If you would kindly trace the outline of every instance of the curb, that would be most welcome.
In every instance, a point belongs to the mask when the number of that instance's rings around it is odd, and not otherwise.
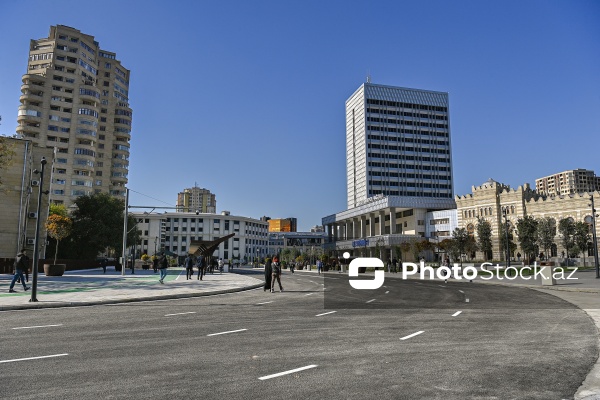
[[[38,309],[53,308],[76,307],[102,305],[115,304],[130,303],[146,301],[164,300],[173,299],[191,298],[209,296],[230,293],[239,292],[256,289],[264,286],[264,281],[263,283],[230,289],[199,293],[183,293],[166,295],[119,299],[81,302],[65,302],[43,303],[30,303],[21,305],[5,306],[0,306],[0,311],[8,311],[21,310]]]

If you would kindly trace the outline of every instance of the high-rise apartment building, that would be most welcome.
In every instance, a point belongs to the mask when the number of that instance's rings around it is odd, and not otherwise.
[[[70,205],[78,196],[101,192],[123,197],[128,180],[132,111],[129,105],[129,89],[130,71],[122,66],[115,53],[101,49],[95,38],[66,25],[51,26],[48,38],[31,40],[27,72],[22,78],[22,82],[17,132],[21,137],[30,140],[37,146],[55,148],[57,152],[53,170],[50,198],[53,202]]]
[[[211,193],[208,189],[200,188],[196,186],[195,187],[184,189],[182,192],[178,193],[177,204],[177,212],[188,212],[211,213],[216,213],[216,200],[215,195]]]
[[[552,196],[588,192],[592,192],[600,189],[600,178],[595,175],[594,171],[583,169],[576,169],[567,171],[536,179],[536,191],[542,195]]]
[[[347,186],[348,208],[353,208],[376,196],[394,196],[420,198],[452,199],[453,187],[450,139],[448,93],[379,85],[367,82],[360,86],[356,92],[346,101],[346,132]]]

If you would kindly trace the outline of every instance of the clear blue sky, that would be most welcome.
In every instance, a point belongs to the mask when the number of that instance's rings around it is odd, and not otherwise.
[[[195,182],[217,194],[217,209],[252,217],[297,217],[300,231],[320,223],[322,217],[346,209],[345,140],[344,102],[365,80],[368,71],[374,83],[449,92],[455,193],[463,195],[489,178],[514,186],[560,171],[577,168],[593,169],[600,175],[600,2],[596,1],[224,1],[107,1],[86,5],[78,1],[0,1],[0,36],[3,60],[0,64],[0,134],[14,134],[22,76],[26,71],[29,40],[47,37],[50,25],[67,24],[95,37],[103,49],[116,52],[123,65],[131,70],[130,101],[133,112],[129,188],[174,205],[177,193]],[[160,204],[134,193],[131,205]]]

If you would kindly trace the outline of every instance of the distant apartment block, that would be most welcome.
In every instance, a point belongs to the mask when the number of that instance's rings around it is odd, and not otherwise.
[[[56,148],[50,197],[52,202],[70,205],[78,196],[101,192],[124,197],[128,177],[132,115],[132,110],[129,105],[129,91],[130,71],[123,66],[114,52],[103,50],[94,37],[66,25],[51,26],[48,38],[31,40],[26,74],[22,78],[21,92],[16,131],[19,136],[41,147]]]
[[[570,170],[548,176],[542,178],[536,179],[536,190],[538,194],[550,196],[562,195],[596,191],[600,189],[600,178],[595,175],[594,171],[583,169],[577,169],[575,170]]]
[[[297,218],[291,218],[277,219],[268,219],[269,228],[269,232],[297,232]]]
[[[216,201],[215,194],[212,194],[208,189],[195,187],[184,189],[182,192],[178,193],[177,204],[177,212],[188,212],[211,213],[216,213]]]

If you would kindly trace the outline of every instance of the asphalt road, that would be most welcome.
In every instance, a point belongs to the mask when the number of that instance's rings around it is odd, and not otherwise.
[[[507,297],[506,287],[403,282],[391,279],[373,296],[366,295],[360,308],[356,297],[346,292],[357,305],[352,309],[324,307],[324,278],[311,274],[283,275],[284,292],[271,293],[258,290],[200,298],[89,307],[0,312],[0,398],[39,399],[155,398],[260,399],[571,399],[598,356],[596,327],[584,312],[551,296],[527,289],[513,290]],[[406,305],[407,292],[430,300],[426,309]],[[512,307],[530,303],[550,305],[526,309]],[[474,306],[491,298],[489,307]],[[398,307],[381,307],[385,301]]]

